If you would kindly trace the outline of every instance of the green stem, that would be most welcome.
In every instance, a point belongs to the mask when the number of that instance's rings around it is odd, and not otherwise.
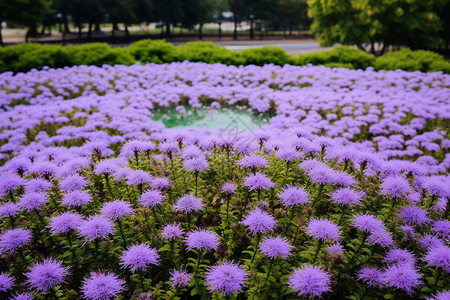
[[[9,191],[9,196],[12,202],[15,203],[16,202],[12,191]]]
[[[257,238],[254,252],[251,260],[251,264],[252,264],[256,255],[260,241],[261,237],[261,235],[259,232],[257,235]]]
[[[196,172],[195,173],[195,197],[197,197],[198,185],[198,174],[200,173]]]
[[[264,283],[262,287],[262,289],[264,288],[270,275],[271,271],[274,261],[274,260],[273,258],[270,262],[268,271],[264,281]]]
[[[192,214],[188,213],[188,231],[190,231],[191,227],[191,215]]]
[[[231,196],[229,195],[227,195],[227,201],[226,199],[227,203],[227,215],[226,219],[228,226],[229,224],[229,205]]]
[[[140,281],[142,292],[145,292],[144,287],[144,279],[143,272],[145,271],[141,270],[139,271]]]
[[[324,243],[320,240],[318,240],[318,244],[315,254],[312,264],[314,264],[316,261],[322,245]]]
[[[342,221],[344,217],[345,212],[347,207],[344,205],[342,208],[340,218],[338,224],[338,226],[341,226]]]
[[[122,223],[120,219],[117,219],[118,224],[119,228],[124,244],[125,248],[127,248],[127,242],[124,234],[123,231]]]
[[[320,184],[318,192],[316,197],[312,203],[312,205],[310,206],[315,207],[321,196],[324,188],[324,185],[322,184]]]
[[[198,258],[196,268],[194,274],[194,276],[192,277],[196,278],[196,276],[197,276],[201,261],[202,251],[199,251],[198,254]]]

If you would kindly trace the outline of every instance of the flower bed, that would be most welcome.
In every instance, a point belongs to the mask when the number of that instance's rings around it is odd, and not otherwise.
[[[8,299],[115,299],[160,299],[215,298],[284,299],[300,297],[367,299],[419,298],[448,299],[450,260],[450,204],[449,154],[450,76],[444,74],[396,71],[350,70],[341,68],[284,66],[242,67],[185,62],[159,65],[106,66],[102,67],[84,66],[0,75],[0,196],[0,295]],[[187,105],[192,109],[247,108],[263,117],[272,116],[266,125],[236,131],[233,126],[219,130],[191,128],[171,129],[152,119],[152,112],[172,108],[182,113]]]

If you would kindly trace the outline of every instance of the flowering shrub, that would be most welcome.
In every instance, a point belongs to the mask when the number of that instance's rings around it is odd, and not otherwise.
[[[282,299],[302,297],[365,299],[448,299],[450,282],[450,204],[449,152],[450,76],[439,73],[334,69],[325,67],[265,66],[238,67],[185,62],[159,65],[105,66],[84,66],[0,75],[0,296],[5,299],[172,299],[203,298]],[[183,105],[196,109],[203,107],[236,107],[263,116],[271,114],[270,124],[240,132],[226,130],[168,129],[152,119],[152,112]]]

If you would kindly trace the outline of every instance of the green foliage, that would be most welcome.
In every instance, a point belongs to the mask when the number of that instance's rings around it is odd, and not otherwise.
[[[269,46],[263,46],[265,47],[243,50],[241,53],[247,64],[252,64],[260,66],[267,64],[283,65],[288,64],[293,64],[294,60],[292,56],[288,55],[282,48]]]
[[[349,45],[358,45],[361,49],[363,45],[378,43],[386,45],[407,45],[411,47],[421,47],[439,43],[438,33],[441,27],[441,21],[436,12],[441,9],[445,1],[435,0],[428,1],[416,0],[402,0],[394,1],[390,0],[372,1],[366,0],[332,1],[308,0],[309,8],[309,15],[313,20],[311,30],[319,40],[322,45],[331,45],[338,43]],[[373,45],[371,51],[374,52]]]
[[[30,43],[25,43],[0,49],[0,72],[10,71],[19,72],[25,72],[31,69],[41,69],[45,66],[55,68],[67,66],[72,66],[73,64],[64,48],[58,45],[42,45]]]
[[[132,56],[121,49],[117,48],[113,50],[109,45],[101,43],[93,43],[77,46],[69,46],[66,48],[66,52],[70,57],[74,65],[92,65],[101,66],[104,64],[113,65],[120,64],[129,65],[134,63],[135,61]]]
[[[173,61],[182,61],[186,60],[194,62],[221,63],[227,65],[242,65],[246,63],[239,53],[235,53],[229,50],[222,46],[216,45],[211,42],[190,42],[185,45],[178,46],[175,51]]]
[[[368,67],[373,65],[375,61],[375,56],[364,52],[360,50],[348,47],[339,46],[332,49],[332,50],[300,55],[297,60],[297,64],[302,65],[310,64],[317,65],[326,65],[330,67],[346,67],[354,69],[364,69]]]
[[[138,61],[143,62],[162,63],[171,61],[175,47],[171,44],[167,43],[163,40],[151,40],[149,39],[136,42],[127,47],[128,52]]]
[[[186,61],[212,63],[220,63],[228,65],[247,65],[251,64],[261,66],[265,64],[283,65],[288,64],[307,65],[307,64],[356,69],[364,69],[372,65],[376,70],[389,70],[402,69],[408,71],[421,71],[425,72],[442,71],[450,74],[450,63],[440,55],[429,51],[418,50],[414,51],[407,49],[390,53],[377,58],[373,55],[354,48],[339,46],[331,50],[301,55],[297,59],[289,55],[282,49],[275,47],[265,47],[249,49],[239,52],[234,52],[223,47],[209,42],[192,42],[176,47],[162,40],[144,40],[132,44],[125,48],[112,48],[108,45],[103,43],[95,43],[80,45],[73,45],[65,47],[58,45],[45,45],[26,43],[0,48],[0,72],[25,72],[34,68],[41,69],[46,66],[54,68],[77,65],[94,65],[98,66],[119,64],[130,65],[136,62],[168,63],[176,61]]]
[[[417,71],[427,72],[442,71],[448,74],[450,73],[450,62],[446,61],[441,55],[430,51],[421,50],[413,51],[409,49],[403,49],[399,51],[390,52],[383,56],[377,58],[374,64],[375,70],[393,70],[400,69],[408,71]]]

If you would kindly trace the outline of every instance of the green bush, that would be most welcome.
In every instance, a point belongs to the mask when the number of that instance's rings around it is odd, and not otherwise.
[[[377,58],[374,64],[374,70],[392,70],[401,69],[407,71],[417,71],[427,72],[442,71],[445,73],[450,73],[450,62],[446,61],[443,56],[430,51],[420,50],[413,51],[409,49],[402,49],[402,50],[391,52]]]
[[[375,60],[375,56],[354,48],[346,47],[342,46],[338,46],[330,50],[302,55],[298,56],[297,63],[299,65],[305,65],[307,64],[318,65],[337,64],[335,63],[343,64],[349,66],[351,65],[353,69],[364,69],[370,66],[372,66]]]
[[[293,64],[295,60],[292,56],[288,55],[282,48],[269,46],[265,46],[260,48],[247,49],[242,51],[241,54],[244,59],[246,64],[251,64],[261,66],[265,64],[273,64],[278,65]]]
[[[110,65],[114,65],[118,64],[129,65],[135,63],[135,59],[126,51],[120,48],[111,48],[108,44],[104,43],[92,43],[88,44],[73,46],[67,46],[65,49],[66,53],[70,56],[73,65],[92,65],[101,66],[105,64]]]
[[[106,43],[96,43],[63,47],[59,45],[43,45],[31,43],[26,43],[0,48],[0,72],[12,71],[16,72],[25,72],[31,69],[41,69],[45,66],[53,68],[76,65],[94,65],[98,66],[119,64],[130,65],[137,62],[169,63],[175,61],[186,61],[212,63],[220,63],[228,65],[247,65],[251,64],[261,66],[265,64],[273,64],[277,65],[292,64],[304,65],[308,64],[355,69],[364,69],[372,65],[375,70],[389,70],[402,69],[406,71],[418,71],[426,72],[441,71],[450,74],[450,62],[446,61],[442,56],[433,52],[421,50],[413,51],[406,49],[388,53],[383,56],[376,58],[372,55],[353,48],[340,46],[331,50],[301,55],[296,59],[289,55],[281,48],[268,46],[244,50],[240,52],[234,52],[223,47],[209,42],[192,42],[176,47],[162,40],[141,40],[125,48],[112,48]]]
[[[175,48],[171,43],[167,43],[163,40],[142,40],[134,43],[125,49],[133,56],[136,61],[145,62],[160,63],[171,62],[173,59],[173,53]]]
[[[178,46],[176,47],[174,52],[173,61],[186,61],[184,60],[195,62],[217,63],[221,63],[227,65],[240,65],[245,64],[245,61],[239,53],[231,51],[222,46],[216,45],[211,42],[188,42],[187,44]]]
[[[34,68],[41,69],[45,66],[53,68],[68,66],[73,65],[65,52],[63,47],[56,45],[44,45],[30,43],[26,44],[22,44],[6,47],[0,49],[0,72],[11,71],[16,72],[25,72]]]

